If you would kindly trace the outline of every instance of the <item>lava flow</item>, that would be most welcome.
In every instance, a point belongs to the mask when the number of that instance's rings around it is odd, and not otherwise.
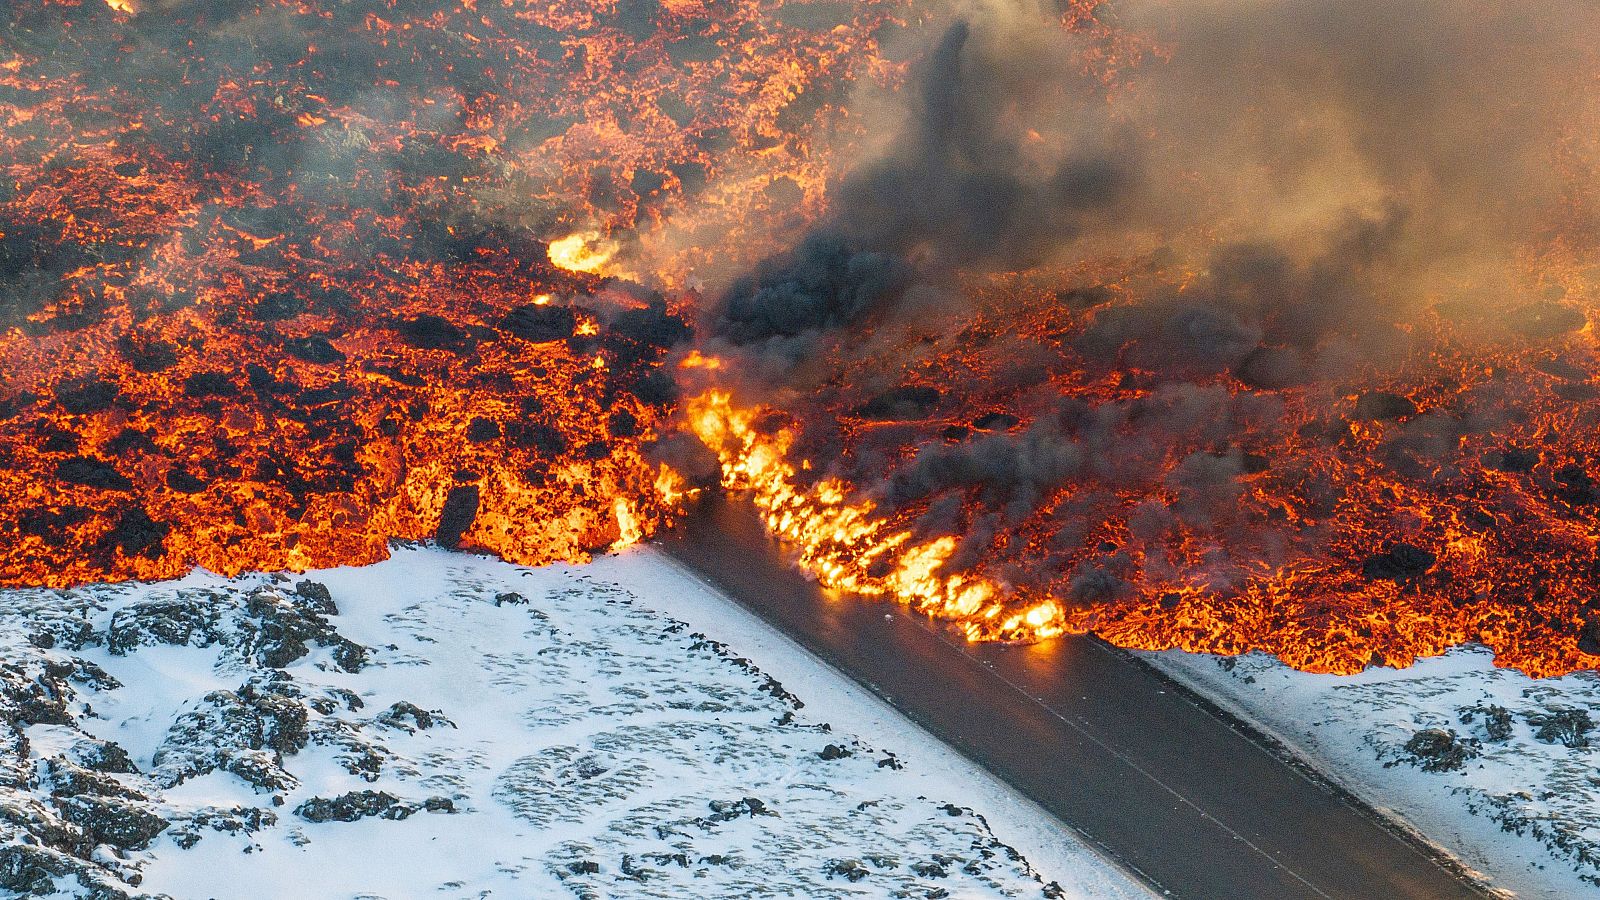
[[[868,64],[878,13],[819,24],[773,22],[752,3],[624,4],[604,11],[587,2],[393,2],[23,0],[10,6],[0,44],[0,507],[0,584],[63,585],[101,579],[171,577],[197,565],[222,572],[367,563],[383,556],[387,540],[435,538],[530,563],[577,559],[648,536],[680,507],[685,486],[654,455],[678,395],[660,363],[688,326],[659,293],[615,281],[618,236],[626,232],[636,255],[680,240],[682,208],[710,197],[698,226],[795,215],[826,153],[808,151],[806,129],[836,112],[827,99],[843,71]]]
[[[1600,299],[1596,12],[1576,0],[1521,14],[1474,0],[1334,4],[1141,0],[971,4],[730,1],[22,0],[0,38],[0,520],[0,584],[47,584],[372,562],[392,539],[435,539],[529,563],[575,560],[648,537],[683,510],[709,446],[726,489],[748,493],[803,567],[831,588],[896,599],[984,641],[1091,632],[1128,647],[1274,653],[1300,669],[1347,673],[1482,642],[1505,664],[1542,676],[1600,665],[1600,356],[1591,325]]]
[[[959,621],[970,640],[1015,640],[1048,638],[1062,633],[1061,609],[1048,599],[1026,608],[1000,602],[996,585],[985,579],[942,570],[958,543],[949,535],[913,542],[911,531],[898,529],[891,519],[878,515],[872,502],[852,499],[850,486],[832,478],[802,487],[790,457],[793,435],[785,431],[765,435],[755,426],[755,411],[735,407],[728,394],[713,390],[690,401],[689,414],[696,434],[718,454],[724,488],[750,494],[771,533],[799,552],[797,563],[828,588],[869,596],[886,596],[908,604],[923,614]]]
[[[1566,15],[1523,16],[1482,4],[1418,0],[1310,11],[1300,4],[1117,3],[1118,28],[1076,3],[1052,31],[1027,12],[957,22],[931,42],[908,90],[894,141],[841,178],[812,234],[731,284],[709,313],[710,352],[723,358],[682,370],[706,386],[690,406],[691,426],[718,455],[725,487],[750,492],[770,527],[824,585],[897,599],[986,640],[1091,632],[1129,648],[1272,653],[1299,669],[1348,674],[1374,664],[1404,666],[1467,642],[1491,647],[1499,664],[1546,676],[1600,665],[1600,361],[1591,326],[1600,296],[1600,216],[1593,192],[1600,157],[1594,45],[1568,39]],[[1594,10],[1563,5],[1592,34]]]

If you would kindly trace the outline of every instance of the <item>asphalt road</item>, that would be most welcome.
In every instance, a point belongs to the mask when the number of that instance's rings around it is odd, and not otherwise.
[[[1282,760],[1246,731],[1132,657],[1091,638],[1067,638],[1033,646],[968,645],[924,619],[883,602],[829,594],[785,564],[747,505],[713,498],[661,544],[672,556],[826,661],[879,695],[955,749],[1001,777],[1154,888],[1179,898],[1243,898],[1479,898],[1487,895],[1351,798]]]

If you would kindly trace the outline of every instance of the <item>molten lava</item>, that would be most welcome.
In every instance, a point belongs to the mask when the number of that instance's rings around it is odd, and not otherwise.
[[[1303,670],[1348,673],[1481,641],[1505,664],[1542,676],[1600,665],[1600,406],[1592,121],[1572,118],[1550,167],[1575,186],[1529,240],[1502,296],[1432,284],[1397,303],[1362,293],[1403,219],[1371,196],[1326,256],[1219,255],[1197,265],[1155,237],[1185,192],[1208,178],[1266,181],[1292,196],[1291,219],[1316,218],[1330,187],[1184,164],[1151,208],[1116,209],[1124,147],[1078,160],[1079,132],[1141,137],[1140,110],[1180,116],[1204,97],[1121,84],[1124,71],[1163,64],[1170,49],[1119,29],[1088,0],[1063,5],[1076,52],[1035,67],[1083,75],[1073,121],[1030,123],[1027,115],[1060,100],[1011,59],[962,108],[958,75],[983,62],[952,28],[932,56],[951,64],[913,113],[943,115],[900,142],[864,132],[850,92],[900,86],[910,64],[881,45],[931,22],[905,3],[283,0],[20,0],[0,41],[0,523],[0,585],[40,584],[369,563],[394,539],[435,539],[529,563],[580,559],[647,538],[679,513],[695,491],[669,451],[687,429],[715,453],[725,489],[748,494],[800,564],[830,588],[898,600],[979,640],[1030,640],[1091,631],[1127,647],[1273,653]],[[715,318],[698,289],[756,269],[751,286],[696,343],[688,322]],[[817,266],[754,268],[824,223],[872,246],[802,242]],[[1436,170],[1406,171],[1409,152],[1385,158],[1409,189],[1472,167],[1451,147]],[[1060,259],[1061,245],[1108,222],[1107,259]],[[878,142],[887,162],[856,182],[841,178],[841,161]],[[1346,149],[1346,122],[1324,134],[1308,116],[1300,150]],[[1218,224],[1259,210],[1231,196],[1205,210]],[[1214,221],[1172,227],[1210,239]]]
[[[171,577],[197,565],[224,572],[364,563],[383,556],[387,540],[436,538],[531,563],[579,559],[647,537],[680,508],[689,488],[650,455],[677,398],[661,360],[688,329],[657,293],[607,280],[618,245],[601,234],[630,227],[645,253],[699,197],[715,197],[697,227],[756,222],[781,207],[766,186],[806,192],[827,155],[807,147],[810,124],[835,115],[829,95],[845,72],[870,64],[875,11],[824,27],[783,25],[751,3],[644,5],[392,2],[27,0],[11,5],[0,52],[0,511],[0,584],[62,585],[109,578]]]
[[[873,396],[849,376],[849,352],[828,361],[829,386],[770,406],[739,406],[722,390],[709,390],[688,403],[693,430],[719,455],[724,486],[750,494],[772,532],[794,548],[800,565],[829,587],[897,600],[959,626],[971,639],[1025,639],[1091,631],[1121,646],[1234,654],[1265,650],[1308,672],[1353,673],[1373,663],[1403,666],[1469,641],[1489,646],[1501,663],[1542,677],[1595,666],[1600,659],[1600,483],[1592,473],[1600,452],[1592,430],[1572,423],[1600,421],[1600,358],[1582,321],[1551,305],[1479,313],[1522,329],[1522,337],[1488,346],[1464,339],[1440,312],[1398,376],[1341,391],[1312,386],[1265,389],[1226,375],[1204,383],[1171,384],[1096,365],[1073,351],[1074,340],[1118,301],[1108,294],[1100,307],[1067,313],[1051,291],[1034,293],[1019,336],[1000,340],[1018,319],[1016,293],[957,335],[911,330],[893,358],[905,388]],[[1020,354],[1043,369],[1047,390],[997,377]]]
[[[595,231],[574,234],[550,242],[548,253],[551,262],[559,268],[574,272],[594,274],[602,272],[618,250],[614,243],[606,241]]]

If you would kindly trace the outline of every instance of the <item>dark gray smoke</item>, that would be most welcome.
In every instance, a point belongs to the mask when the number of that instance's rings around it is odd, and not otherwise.
[[[1508,274],[1518,249],[1560,224],[1593,243],[1600,221],[1582,189],[1593,173],[1592,137],[1573,143],[1575,123],[1593,122],[1600,102],[1584,87],[1600,12],[1591,4],[1568,0],[1530,10],[1493,9],[1447,0],[1310,4],[1273,0],[1244,2],[1127,0],[1100,4],[1095,15],[1159,49],[1110,88],[1085,68],[1104,38],[1068,33],[1042,14],[1001,6],[950,26],[928,49],[895,113],[879,116],[898,131],[882,153],[855,166],[832,191],[830,216],[800,252],[779,256],[725,293],[715,330],[739,346],[856,324],[861,317],[920,295],[884,273],[889,255],[938,285],[954,271],[1003,271],[1079,262],[1114,254],[1186,276],[1182,297],[1156,288],[1139,297],[1141,309],[1106,316],[1095,341],[1116,340],[1127,325],[1143,334],[1140,359],[1172,352],[1180,370],[1240,364],[1259,344],[1280,359],[1259,365],[1267,382],[1316,374],[1316,346],[1334,335],[1357,347],[1396,323],[1413,319],[1448,286],[1454,298],[1472,302],[1518,289]]]
[[[1086,222],[1114,207],[1129,191],[1133,175],[1130,159],[1112,150],[1080,148],[1041,167],[1029,158],[1023,138],[1006,121],[1018,104],[1045,98],[1029,88],[1047,73],[1008,65],[973,49],[971,25],[961,21],[947,30],[923,66],[911,120],[891,154],[850,175],[836,192],[837,228],[855,244],[875,251],[907,254],[926,248],[943,266],[1014,266],[1034,264],[1051,248],[1075,236]]]
[[[806,335],[851,325],[866,315],[904,299],[912,271],[945,272],[965,267],[1012,267],[1036,263],[1063,240],[1071,240],[1090,220],[1107,215],[1129,194],[1134,174],[1125,152],[1084,147],[1040,165],[1008,119],[1016,103],[1045,78],[1050,59],[1041,57],[1022,69],[973,48],[971,25],[960,21],[945,32],[918,71],[910,116],[889,154],[848,174],[833,194],[833,214],[795,252],[775,258],[729,288],[714,316],[713,331],[735,345],[774,343],[790,354],[804,353]]]
[[[852,249],[843,237],[830,233],[817,233],[808,238],[793,254],[764,263],[755,273],[734,283],[716,317],[716,332],[739,346],[769,341],[776,344],[814,332],[844,327],[900,294],[910,277],[910,266],[890,254]]]

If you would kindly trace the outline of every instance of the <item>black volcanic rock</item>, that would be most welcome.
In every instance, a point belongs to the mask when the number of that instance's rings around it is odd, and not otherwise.
[[[84,415],[96,413],[110,408],[118,395],[117,386],[112,382],[101,380],[87,380],[59,385],[55,392],[57,402],[69,413],[76,415]]]
[[[180,592],[172,598],[155,598],[130,605],[114,613],[106,633],[106,647],[114,655],[125,655],[141,646],[164,645],[205,647],[222,639],[218,628],[221,612],[209,594]]]
[[[639,434],[638,419],[626,410],[619,410],[611,415],[608,419],[608,431],[612,436],[620,438],[632,437]]]
[[[1509,317],[1509,323],[1512,329],[1528,337],[1536,339],[1549,339],[1582,329],[1587,323],[1587,318],[1582,311],[1574,307],[1552,302],[1540,302],[1527,305],[1512,312]]]
[[[501,329],[526,341],[537,343],[565,340],[573,335],[577,322],[575,313],[568,307],[552,305],[528,304],[512,310],[500,323]]]
[[[989,431],[1004,431],[1016,426],[1020,420],[1016,416],[1001,412],[990,412],[979,417],[973,421],[971,427],[976,430]]]
[[[1587,655],[1600,656],[1600,621],[1590,621],[1584,625],[1579,634],[1577,641],[1577,647],[1579,651]]]
[[[178,362],[177,346],[155,338],[138,338],[132,335],[126,335],[118,340],[118,348],[137,373],[150,374],[161,372],[174,365]]]
[[[339,611],[329,589],[323,584],[305,579],[295,585],[295,593],[299,599],[299,603],[311,610],[321,615],[337,615]]]
[[[689,338],[693,332],[684,320],[668,312],[664,304],[654,303],[646,307],[627,310],[617,315],[609,324],[612,331],[631,340],[663,348],[668,348]]]
[[[183,469],[174,468],[169,470],[165,478],[165,482],[168,488],[176,492],[186,494],[194,494],[202,492],[207,487],[207,482]]]
[[[536,449],[547,457],[557,456],[565,452],[568,446],[565,438],[559,430],[542,423],[512,423],[507,426],[507,436],[512,445],[519,449]]]
[[[56,469],[56,478],[66,482],[105,490],[120,491],[130,491],[133,487],[132,482],[124,476],[112,465],[104,461],[88,457],[76,456],[58,461]]]
[[[302,338],[291,338],[284,342],[285,351],[297,359],[310,363],[322,365],[331,365],[342,361],[347,357],[324,337],[314,335]]]
[[[239,393],[238,388],[225,374],[218,372],[197,372],[187,377],[184,382],[184,392],[188,397],[198,398],[218,396],[229,396]]]
[[[381,791],[364,790],[350,792],[333,798],[313,797],[296,807],[295,814],[312,823],[341,822],[353,822],[366,817],[377,816],[393,820],[404,819],[414,812],[415,808],[401,803],[395,796]]]
[[[442,547],[453,550],[459,549],[463,535],[471,526],[476,517],[480,500],[480,491],[476,485],[458,485],[451,488],[444,503],[439,524],[436,533],[436,542]]]
[[[307,310],[307,301],[297,294],[285,291],[279,291],[267,294],[260,298],[255,305],[253,312],[256,319],[266,322],[287,320],[297,317]]]
[[[1485,467],[1499,471],[1516,473],[1529,472],[1539,463],[1541,457],[1539,450],[1509,445],[1501,449],[1487,452],[1484,457]]]
[[[1460,739],[1454,731],[1436,728],[1428,728],[1417,732],[1406,742],[1404,749],[1415,764],[1425,771],[1441,772],[1461,769],[1468,761],[1478,755],[1476,749],[1469,743]]]
[[[442,317],[425,314],[401,322],[394,327],[404,343],[419,349],[432,349],[458,351],[465,349],[470,341],[469,335],[462,329]]]
[[[1535,729],[1534,736],[1536,740],[1546,743],[1558,743],[1569,748],[1581,748],[1589,746],[1588,734],[1595,726],[1588,710],[1577,708],[1560,708],[1528,715],[1525,720]]]
[[[651,406],[668,406],[676,402],[680,396],[678,385],[668,373],[660,371],[652,371],[626,383],[624,388],[642,402]]]
[[[171,524],[155,521],[145,510],[136,508],[124,511],[118,518],[116,523],[103,540],[103,546],[119,548],[126,556],[144,555],[151,558],[157,558],[166,553],[162,543],[171,530]]]
[[[1361,575],[1370,580],[1408,581],[1426,574],[1437,562],[1436,555],[1424,549],[1402,542],[1394,544],[1384,552],[1367,557],[1363,562]]]
[[[920,386],[901,386],[874,396],[858,409],[858,414],[865,418],[877,420],[906,420],[923,418],[929,414],[942,397],[941,392],[935,388]]]
[[[1367,420],[1395,420],[1415,415],[1418,411],[1414,403],[1407,397],[1389,392],[1373,391],[1364,393],[1358,398],[1355,408],[1356,417]]]
[[[501,427],[493,421],[482,417],[476,417],[470,421],[465,433],[465,437],[468,442],[474,444],[484,444],[501,436]]]
[[[79,796],[62,800],[58,804],[64,819],[82,828],[98,844],[107,844],[122,849],[141,849],[169,826],[168,821],[144,809],[137,804],[122,799]]]
[[[1574,506],[1580,506],[1600,503],[1600,486],[1584,466],[1576,464],[1569,464],[1556,470],[1552,476],[1557,485],[1554,492],[1560,499]]]
[[[456,726],[438,710],[425,710],[407,701],[398,701],[373,719],[377,724],[410,732],[448,726],[453,728]]]

